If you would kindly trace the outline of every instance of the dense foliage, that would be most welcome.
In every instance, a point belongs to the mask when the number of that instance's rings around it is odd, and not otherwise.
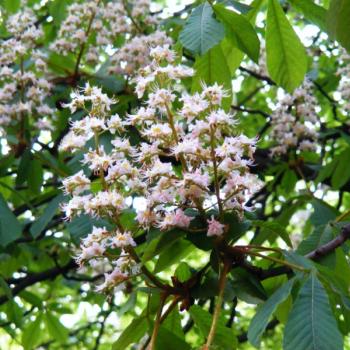
[[[0,347],[6,349],[238,349],[333,350],[350,349],[350,268],[349,264],[350,212],[350,125],[347,119],[350,109],[350,61],[350,0],[206,0],[175,6],[173,2],[125,0],[1,0],[0,21]]]

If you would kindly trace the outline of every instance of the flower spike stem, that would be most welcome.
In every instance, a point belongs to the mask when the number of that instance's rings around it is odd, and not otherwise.
[[[161,296],[160,304],[158,309],[156,318],[155,322],[151,339],[148,349],[149,350],[153,350],[155,349],[156,341],[159,329],[161,323],[162,315],[162,311],[166,300],[168,296],[168,294],[166,293],[162,293]]]
[[[219,293],[217,301],[214,312],[211,326],[207,340],[205,345],[203,346],[202,350],[209,350],[212,343],[214,339],[215,334],[222,306],[223,300],[224,291],[226,283],[228,273],[230,268],[230,264],[226,262],[225,262],[223,268],[221,272],[219,283]]]

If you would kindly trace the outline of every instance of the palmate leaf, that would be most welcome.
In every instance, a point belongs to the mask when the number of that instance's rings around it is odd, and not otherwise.
[[[270,75],[273,80],[289,92],[291,92],[302,83],[307,69],[307,57],[305,51],[305,49],[285,15],[278,1],[279,0],[269,0],[268,6],[266,30],[266,44],[267,66]]]
[[[328,32],[345,48],[350,52],[350,42],[349,29],[350,7],[350,0],[332,0],[330,4],[329,9],[327,15],[327,22]]]
[[[231,76],[233,76],[240,65],[244,57],[244,53],[237,48],[237,47],[233,46],[231,40],[225,37],[220,44],[228,66],[231,73]]]
[[[43,319],[43,313],[39,313],[33,322],[32,320],[24,330],[22,334],[22,344],[21,344],[25,350],[30,350],[34,348],[40,341],[42,337],[43,333],[41,333],[41,326]]]
[[[8,206],[2,195],[0,193],[0,246],[5,246],[20,237],[22,230],[21,224],[19,222]]]
[[[337,161],[337,162],[331,176],[331,184],[334,189],[338,190],[348,182],[350,178],[350,172],[346,170],[348,170],[348,165],[350,161],[350,148],[346,148],[345,150],[336,157]]]
[[[315,24],[322,30],[326,30],[326,16],[327,12],[325,8],[316,4],[315,4],[313,0],[288,0],[292,5],[294,7],[298,10],[300,10],[304,15],[306,19]]]
[[[268,300],[264,303],[255,315],[250,324],[248,331],[248,339],[251,344],[258,347],[260,342],[260,338],[266,328],[267,325],[270,318],[277,308],[289,295],[294,282],[294,280],[290,280],[284,284],[272,294]]]
[[[237,47],[242,51],[247,54],[250,58],[256,62],[258,61],[260,48],[260,43],[257,35],[253,27],[250,23],[245,17],[225,8],[222,4],[215,4],[214,7],[215,12],[220,20],[222,20],[227,28],[227,33],[226,37]]]
[[[305,255],[316,249],[334,238],[334,232],[333,234],[334,229],[331,225],[327,224],[325,225],[321,225],[316,227],[310,235],[304,240],[300,244],[297,249],[297,253],[301,255]],[[317,261],[330,267],[335,267],[336,261],[335,250],[321,259]]]
[[[146,317],[147,316],[141,316],[134,318],[132,322],[125,329],[116,341],[113,343],[112,350],[115,350],[126,349],[130,344],[138,342],[141,338],[146,332],[148,328],[148,321]]]
[[[325,290],[315,274],[311,273],[304,285],[302,287],[290,313],[285,329],[284,335],[283,346],[284,350],[343,350],[343,342],[342,337],[339,331]]]
[[[249,12],[252,8],[251,6],[244,4],[238,1],[232,0],[219,0],[218,2],[226,5],[231,6],[236,10],[243,14],[245,14]]]
[[[191,350],[191,346],[190,345],[186,343],[184,339],[180,337],[171,330],[170,329],[163,326],[161,326],[157,337],[156,346],[156,350],[161,350],[165,349],[170,350],[179,350],[177,349],[186,350]]]
[[[202,55],[206,53],[211,48],[218,44],[224,38],[224,26],[213,17],[213,11],[211,6],[207,1],[205,3],[195,8],[188,19],[179,37],[180,41],[186,49],[190,50],[192,53]]]
[[[48,333],[49,331],[50,336],[60,343],[63,343],[67,341],[68,335],[68,330],[60,321],[56,316],[51,313],[47,312],[46,314],[45,312],[45,322],[47,327]]]
[[[32,224],[30,228],[30,232],[34,238],[40,235],[45,228],[56,213],[58,211],[60,203],[63,201],[63,195],[59,195],[53,199],[44,210],[43,214]]]

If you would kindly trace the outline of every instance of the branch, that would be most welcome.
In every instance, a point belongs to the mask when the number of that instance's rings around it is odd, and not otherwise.
[[[262,75],[244,67],[240,66],[239,69],[240,71],[248,73],[248,74],[257,79],[269,83],[267,84],[275,86],[276,84],[272,79],[267,76],[263,75]]]
[[[346,242],[350,237],[350,224],[346,224],[341,230],[340,234],[332,240],[316,249],[305,255],[306,258],[313,260],[317,260],[329,254]],[[255,266],[251,264],[244,260],[239,266],[249,271],[257,276],[261,280],[285,274],[291,273],[292,269],[286,266],[282,266],[266,270]]]
[[[30,286],[35,284],[39,282],[51,279],[55,279],[56,277],[65,273],[72,269],[77,267],[75,262],[72,258],[67,264],[61,267],[56,266],[56,267],[46,270],[42,272],[30,274],[25,277],[18,279],[15,287],[11,288],[11,292],[13,296],[17,295],[23,290]],[[5,294],[0,297],[0,305],[1,305],[8,301],[8,298]]]
[[[350,237],[350,224],[348,224],[343,227],[342,228],[340,234],[332,240],[319,247],[305,256],[306,257],[312,260],[316,260],[322,257],[327,255],[346,242]]]
[[[245,112],[251,114],[258,114],[266,118],[270,118],[270,115],[267,113],[259,109],[252,109],[244,108],[240,106],[232,105],[231,108],[237,111]]]
[[[106,322],[108,318],[112,312],[113,311],[112,306],[111,306],[109,310],[106,313],[103,319],[100,323],[100,328],[99,333],[96,339],[94,348],[92,349],[94,350],[98,350],[98,349],[100,345],[101,340],[105,330]]]

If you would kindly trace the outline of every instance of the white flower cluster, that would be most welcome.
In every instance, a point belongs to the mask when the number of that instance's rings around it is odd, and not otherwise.
[[[339,75],[341,79],[340,80],[338,91],[340,93],[341,99],[343,103],[343,107],[346,113],[350,113],[350,55],[344,50],[343,49],[339,59],[340,66],[337,71],[337,75]]]
[[[28,8],[24,9],[9,17],[5,25],[11,37],[0,41],[0,126],[6,126],[14,122],[23,121],[26,116],[30,115],[37,119],[35,126],[39,129],[51,129],[51,123],[49,118],[54,114],[54,110],[47,105],[46,100],[50,92],[51,85],[46,78],[47,73],[47,69],[45,61],[45,56],[35,48],[37,42],[43,34],[41,29],[36,27],[37,18],[33,11]]]
[[[100,0],[89,0],[85,1],[75,2],[68,7],[68,16],[63,22],[60,28],[57,39],[51,44],[51,49],[61,54],[66,55],[70,53],[78,54],[84,44],[86,47],[85,60],[89,63],[94,63],[98,62],[101,50],[109,46],[113,46],[119,34],[133,33],[138,31],[137,23],[150,24],[156,22],[150,14],[149,8],[150,4],[150,0],[134,1],[125,2],[120,0],[107,2],[106,4]],[[132,9],[129,11],[129,5]]]
[[[87,85],[82,94],[75,92],[68,107],[74,112],[78,108],[86,108],[87,103],[92,106],[87,116],[83,119],[72,123],[71,133],[62,141],[62,150],[84,150],[83,163],[97,176],[101,189],[96,192],[96,180],[92,181],[81,171],[64,181],[65,191],[73,196],[63,207],[68,219],[83,213],[108,220],[117,227],[113,231],[97,228],[82,242],[81,253],[77,259],[80,264],[91,259],[104,258],[113,254],[113,249],[119,249],[120,256],[114,263],[115,269],[106,278],[99,290],[108,290],[130,278],[138,270],[133,249],[135,245],[133,234],[141,229],[156,227],[163,231],[178,227],[189,231],[194,213],[201,216],[206,223],[207,236],[223,236],[228,229],[223,221],[224,213],[231,212],[241,217],[247,208],[245,204],[251,195],[261,187],[261,181],[248,170],[253,161],[256,140],[235,133],[236,119],[222,109],[222,102],[227,96],[222,87],[216,84],[212,86],[203,85],[202,91],[191,95],[186,93],[180,94],[181,80],[194,74],[192,69],[176,63],[175,53],[167,46],[151,48],[152,63],[140,70],[140,76],[136,78],[136,88],[139,98],[146,96],[145,105],[123,120],[116,114],[110,116],[110,104],[115,103],[98,89]],[[113,134],[121,134],[131,126],[139,132],[142,142],[133,147],[128,139],[117,135],[111,142],[113,151],[107,153],[99,143],[99,136],[108,130]],[[143,208],[137,208],[135,232],[131,232],[121,225],[120,216],[128,207],[128,198],[141,197],[145,204]],[[85,149],[88,139],[95,139],[95,149]]]
[[[291,149],[303,151],[314,151],[316,148],[318,118],[316,111],[317,99],[313,96],[312,85],[311,81],[305,80],[301,87],[297,88],[292,95],[288,94],[281,99],[277,107],[272,114],[271,119],[272,128],[270,137],[275,145],[271,149],[271,155],[284,155]]]
[[[109,73],[121,74],[131,76],[135,75],[140,68],[145,66],[150,63],[150,48],[158,46],[162,46],[167,44],[171,45],[172,41],[171,38],[167,37],[166,33],[161,31],[157,31],[148,35],[140,35],[135,37],[119,49],[116,52],[111,58],[111,65],[109,68]]]

